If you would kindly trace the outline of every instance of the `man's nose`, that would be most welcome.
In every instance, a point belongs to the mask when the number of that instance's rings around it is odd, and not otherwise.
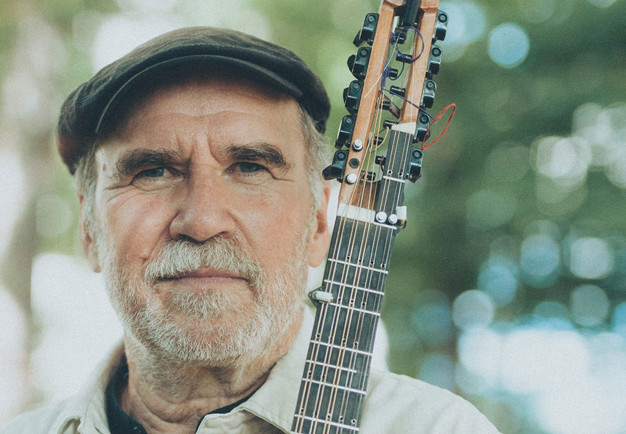
[[[197,176],[190,178],[177,202],[178,206],[177,214],[170,224],[170,236],[174,239],[186,238],[200,243],[216,236],[230,237],[235,231],[236,227],[232,212],[234,204],[233,194],[229,190],[225,181],[216,176]]]

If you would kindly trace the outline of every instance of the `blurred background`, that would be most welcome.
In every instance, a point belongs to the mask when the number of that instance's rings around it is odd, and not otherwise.
[[[383,317],[388,333],[388,363],[392,370],[448,388],[472,401],[504,433],[626,433],[626,25],[626,0],[486,0],[478,1],[442,1],[440,6],[450,17],[433,112],[454,101],[459,109],[445,137],[425,154],[422,180],[408,188],[409,226],[397,239]],[[82,256],[77,233],[77,205],[70,177],[55,155],[54,130],[60,104],[69,92],[103,66],[154,35],[186,25],[214,25],[242,30],[294,49],[324,78],[334,107],[328,132],[332,139],[343,114],[342,91],[352,79],[344,62],[355,50],[351,43],[366,13],[378,11],[378,0],[233,0],[227,1],[173,0],[1,0],[0,15],[0,424],[19,412],[72,394],[122,332],[104,294],[101,278],[90,272]]]

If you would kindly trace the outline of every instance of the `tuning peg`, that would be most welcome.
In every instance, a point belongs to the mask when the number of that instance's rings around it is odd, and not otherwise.
[[[422,159],[423,153],[418,149],[412,149],[410,159],[410,164],[407,177],[409,181],[414,182],[418,180],[421,175]]]
[[[441,62],[441,57],[442,53],[441,49],[437,46],[432,45],[427,69],[429,74],[434,75],[438,73]]]
[[[396,61],[403,63],[409,63],[413,62],[414,59],[409,55],[404,53],[398,52],[396,55]]]
[[[422,112],[418,117],[416,128],[416,132],[414,142],[422,142],[427,139],[430,134],[429,132],[427,136],[427,134],[429,127],[430,123],[430,119],[428,115]]]
[[[442,11],[438,11],[437,18],[434,29],[433,36],[433,41],[444,41],[447,31],[448,15]]]
[[[383,121],[383,128],[385,129],[389,129],[393,126],[399,123],[388,119]]]
[[[348,150],[340,150],[335,152],[332,163],[322,171],[323,178],[327,180],[337,179],[340,181],[342,180],[346,165],[348,154]]]
[[[405,29],[401,28],[396,28],[396,30],[392,33],[391,37],[390,42],[393,45],[398,44],[396,45],[401,45],[405,43],[407,38],[407,33]]]
[[[335,144],[336,148],[340,149],[350,144],[354,128],[355,119],[354,115],[347,115],[342,118],[338,132],[337,137]]]
[[[365,43],[372,45],[374,39],[379,15],[376,13],[370,13],[365,16],[363,25],[360,31],[359,31],[354,39],[353,43],[358,47]]]
[[[348,66],[350,70],[355,78],[361,80],[365,78],[366,73],[369,61],[371,51],[371,47],[362,47],[357,50],[356,55],[351,55],[348,59]]]
[[[399,75],[400,73],[398,69],[389,67],[386,71],[386,76],[391,79],[396,79]]]
[[[389,89],[391,93],[399,96],[404,97],[406,89],[398,86],[390,86],[390,89]]]
[[[435,95],[436,89],[436,84],[433,80],[425,79],[424,86],[422,96],[421,105],[427,108],[431,108],[434,102]]]
[[[346,89],[345,87],[343,94],[345,107],[351,114],[355,114],[358,110],[362,92],[363,85],[362,81],[354,80],[350,84]]]

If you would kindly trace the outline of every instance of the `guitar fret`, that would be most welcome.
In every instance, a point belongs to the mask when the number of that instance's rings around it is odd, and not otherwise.
[[[370,357],[372,356],[372,353],[370,352],[342,346],[320,341],[318,340],[312,339],[310,344],[316,344],[323,345],[330,348],[345,351]]]
[[[403,184],[407,182],[405,181],[407,180],[394,177],[388,176],[384,175],[386,176],[382,176],[382,178],[390,181],[402,183]]]
[[[367,314],[378,317],[380,317],[380,313],[358,308],[353,306],[345,305],[338,303],[333,302],[329,302],[328,305],[334,306],[339,308],[343,308],[357,312]]]
[[[366,270],[371,271],[380,272],[378,273],[388,274],[388,270],[383,270],[367,266],[351,263],[349,262],[336,259],[328,258],[328,262],[333,262],[344,265],[352,266]]]
[[[296,414],[295,417],[301,419],[309,420],[315,422],[319,422],[323,424],[322,426],[329,425],[337,427],[341,429],[348,430],[355,432],[359,432],[359,427],[344,424],[310,416],[300,414]],[[296,433],[293,430],[292,433]]]
[[[333,365],[315,360],[308,360],[306,362],[327,368],[334,369],[346,372],[352,374],[356,374],[357,370],[340,366]]]
[[[303,381],[320,385],[320,386],[338,389],[341,390],[354,393],[359,394],[364,396],[366,393],[365,391],[358,389],[351,388],[346,386],[342,386],[337,384],[328,383],[321,381],[313,379],[308,378],[304,378]]]
[[[363,287],[355,286],[344,282],[340,282],[329,279],[324,279],[323,282],[331,285],[346,286],[357,290],[371,293],[377,295],[383,296],[385,292],[377,290]]]

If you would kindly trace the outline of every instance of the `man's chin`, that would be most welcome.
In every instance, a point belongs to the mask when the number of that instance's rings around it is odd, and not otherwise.
[[[151,324],[135,328],[141,332],[134,337],[156,358],[166,359],[172,362],[187,364],[213,366],[224,366],[245,358],[259,356],[272,342],[274,337],[271,331],[272,327],[260,319],[243,321],[240,317],[226,314],[222,312],[215,318],[207,318],[195,319],[181,313],[182,321],[177,321],[176,315],[169,316],[167,320],[152,317]]]

